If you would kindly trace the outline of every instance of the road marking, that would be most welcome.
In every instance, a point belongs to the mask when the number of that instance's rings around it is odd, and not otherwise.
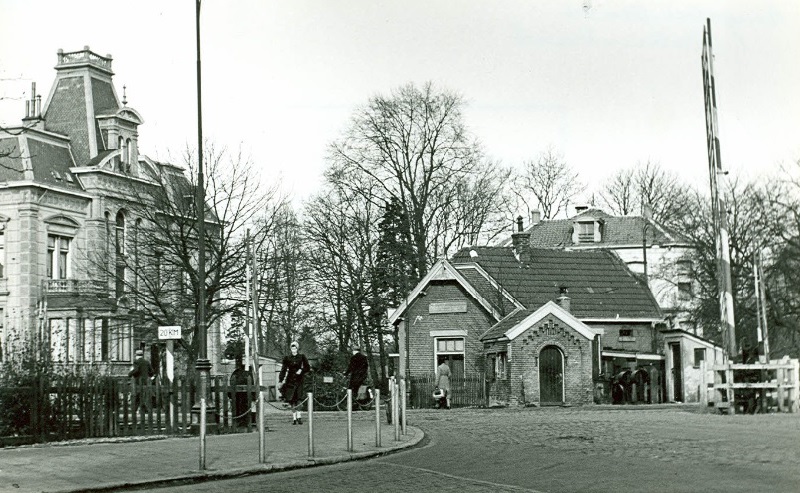
[[[487,486],[507,488],[511,490],[532,493],[544,493],[542,491],[511,485],[487,481],[444,473],[439,471],[418,467],[399,464],[383,460],[382,463],[387,465],[429,473],[452,479],[462,480]]]

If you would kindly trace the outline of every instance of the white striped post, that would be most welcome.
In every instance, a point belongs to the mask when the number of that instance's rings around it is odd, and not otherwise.
[[[401,378],[400,383],[400,425],[403,436],[407,433],[406,427],[406,413],[407,401],[406,382],[406,378]]]
[[[314,448],[313,425],[313,394],[309,392],[307,395],[308,403],[308,457],[314,457]]]

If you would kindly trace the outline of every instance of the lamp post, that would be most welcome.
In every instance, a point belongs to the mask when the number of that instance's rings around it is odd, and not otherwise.
[[[202,116],[201,79],[200,32],[200,16],[201,0],[196,0],[197,95],[198,153],[197,183],[195,207],[197,219],[198,249],[198,261],[197,270],[198,294],[196,316],[196,321],[198,344],[198,354],[195,367],[199,376],[198,388],[199,410],[199,435],[200,439],[199,462],[199,468],[204,471],[206,467],[206,428],[208,387],[211,365],[207,355],[207,335],[205,313],[205,300],[206,296],[205,281],[205,219],[204,204],[205,200],[204,185],[203,160]]]

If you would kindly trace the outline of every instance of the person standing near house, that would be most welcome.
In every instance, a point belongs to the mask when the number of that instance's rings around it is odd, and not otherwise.
[[[236,425],[240,427],[245,427],[249,425],[249,417],[251,404],[255,399],[248,398],[248,391],[237,387],[248,386],[253,386],[253,380],[250,372],[245,369],[242,355],[236,355],[236,367],[230,376],[229,383],[231,389],[228,393],[229,398],[231,398],[233,406],[233,414]]]
[[[369,365],[367,357],[360,351],[362,351],[360,347],[355,347],[347,369],[345,375],[350,377],[348,388],[352,391],[354,398],[357,397],[360,388],[366,380],[368,373],[368,367]]]
[[[291,354],[284,357],[281,370],[278,378],[282,382],[281,387],[282,398],[292,407],[293,413],[293,425],[302,424],[302,416],[301,411],[296,408],[304,393],[304,384],[303,386],[304,375],[310,371],[310,366],[305,355],[299,353],[299,342],[293,341],[290,345]]]
[[[149,379],[155,374],[149,361],[144,358],[144,351],[138,348],[135,353],[135,359],[132,367],[127,376],[134,378],[134,409],[141,409],[146,412],[148,408],[145,392],[148,386]]]
[[[450,397],[451,386],[450,384],[451,370],[444,359],[437,369],[437,379],[436,386],[444,392],[443,402],[445,408],[450,409]]]

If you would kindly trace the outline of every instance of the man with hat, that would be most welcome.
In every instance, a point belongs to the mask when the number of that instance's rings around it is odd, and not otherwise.
[[[361,351],[361,347],[354,347],[352,356],[345,374],[345,376],[349,375],[350,377],[348,388],[351,389],[354,397],[358,396],[359,389],[363,384],[367,378],[368,372],[368,359]]]
[[[137,349],[135,352],[136,357],[128,376],[134,378],[134,409],[142,408],[145,412],[147,409],[147,401],[145,398],[145,390],[148,386],[149,380],[154,374],[154,372],[149,361],[144,358],[144,353],[143,349]]]

